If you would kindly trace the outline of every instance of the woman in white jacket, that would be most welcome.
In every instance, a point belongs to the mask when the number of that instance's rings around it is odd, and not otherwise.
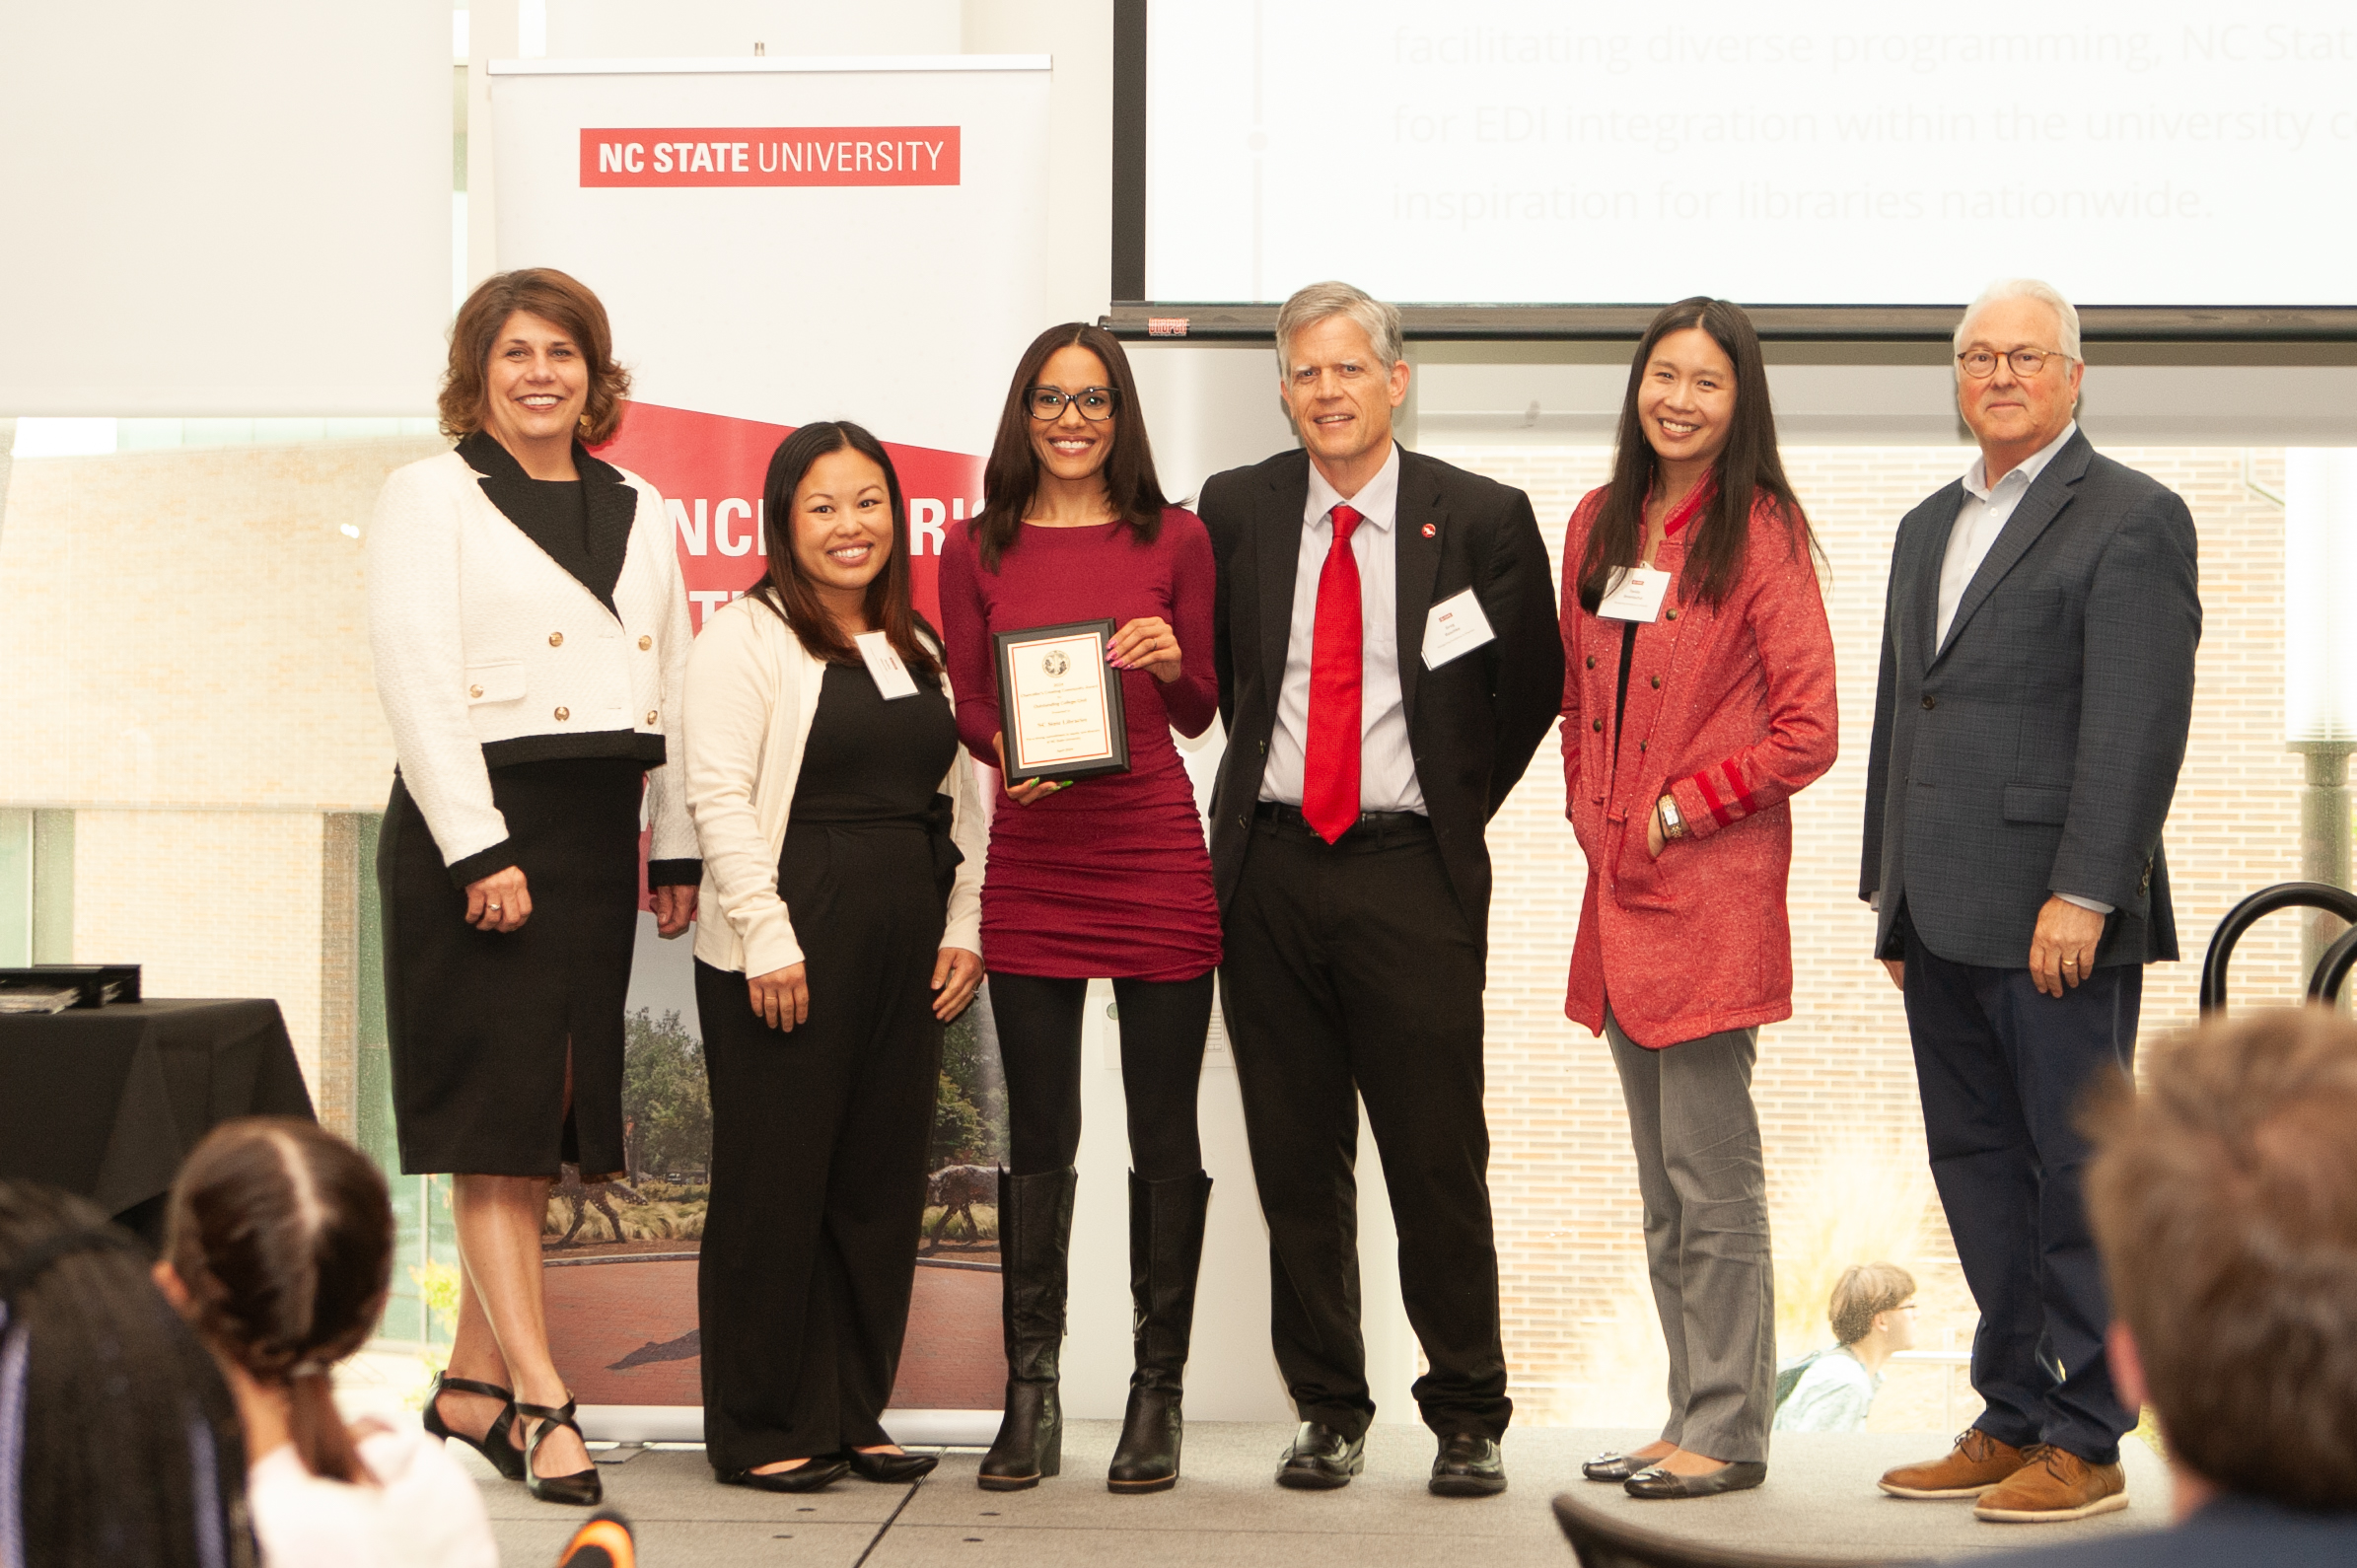
[[[571,1160],[590,1182],[622,1173],[623,1010],[636,933],[641,801],[654,837],[648,874],[663,934],[679,934],[693,916],[701,869],[666,752],[691,635],[665,505],[651,485],[589,455],[617,428],[629,381],[613,360],[606,314],[592,292],[561,272],[534,268],[488,278],[459,312],[440,412],[458,450],[402,467],[387,480],[367,541],[369,609],[377,681],[399,762],[380,840],[388,1033],[402,1171],[455,1174],[454,1206],[462,1261],[460,1315],[449,1366],[425,1408],[426,1430],[464,1440],[544,1501],[591,1505],[602,1493],[547,1346],[539,1241],[551,1178]]]
[[[765,487],[766,581],[711,617],[689,660],[684,735],[686,797],[706,868],[695,970],[713,1112],[712,1184],[698,1270],[707,1455],[721,1482],[782,1492],[814,1491],[846,1473],[896,1483],[927,1473],[936,1460],[901,1453],[879,1422],[897,1368],[922,1219],[945,1023],[965,1007],[978,984],[983,823],[937,639],[911,608],[902,491],[884,448],[860,426],[825,421],[801,427],[773,455]]]

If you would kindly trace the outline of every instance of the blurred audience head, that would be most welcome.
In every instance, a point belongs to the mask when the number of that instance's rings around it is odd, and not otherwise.
[[[2357,1509],[2357,1030],[2322,1009],[2278,1010],[2205,1028],[2163,1046],[2140,1093],[2118,1085],[2094,1105],[2088,1122],[2097,1147],[2085,1189],[2114,1301],[2113,1370],[2128,1404],[2151,1403],[2174,1461],[2216,1486],[2309,1510]]]
[[[386,1183],[374,1164],[352,1146],[305,1119],[255,1117],[224,1123],[190,1154],[171,1194],[165,1259],[157,1266],[158,1281],[224,1366],[261,1388],[285,1390],[296,1453],[311,1473],[347,1482],[368,1477],[331,1396],[330,1370],[369,1339],[382,1313],[390,1282],[394,1230]]]
[[[0,1182],[0,1565],[122,1565],[139,1568],[250,1568],[256,1557],[247,1515],[245,1459],[236,1406],[212,1358],[149,1284],[144,1248],[87,1201],[34,1182]]]
[[[1893,1350],[1909,1348],[1913,1340],[1909,1311],[1917,1290],[1916,1281],[1905,1269],[1888,1262],[1873,1262],[1848,1266],[1831,1294],[1827,1315],[1838,1344],[1853,1346],[1879,1330]]]

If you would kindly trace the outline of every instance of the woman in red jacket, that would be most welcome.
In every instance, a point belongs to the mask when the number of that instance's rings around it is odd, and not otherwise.
[[[1569,818],[1588,860],[1588,880],[1571,965],[1566,1016],[1607,1035],[1630,1114],[1653,1290],[1670,1353],[1669,1419],[1660,1441],[1588,1463],[1585,1474],[1650,1498],[1690,1498],[1756,1486],[1764,1479],[1775,1377],[1772,1279],[1758,1124],[1749,1091],[1759,1026],[1791,1016],[1790,935],[1785,904],[1791,834],[1788,798],[1827,769],[1837,750],[1833,650],[1816,572],[1817,543],[1781,468],[1760,349],[1748,316],[1728,302],[1696,297],[1666,308],[1651,323],[1631,366],[1611,482],[1584,498],[1568,525],[1561,621],[1568,663],[1562,727]]]

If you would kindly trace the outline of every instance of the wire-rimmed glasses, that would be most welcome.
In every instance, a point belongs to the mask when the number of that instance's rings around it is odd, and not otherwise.
[[[2048,359],[2070,360],[2074,357],[2055,350],[2019,348],[2003,353],[1984,348],[1975,348],[1959,353],[1956,358],[1965,375],[1974,380],[1985,380],[1994,375],[1999,358],[2007,360],[2018,377],[2025,380],[2037,378]]]

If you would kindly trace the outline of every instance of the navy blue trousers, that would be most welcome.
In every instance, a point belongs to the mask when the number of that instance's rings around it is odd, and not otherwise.
[[[1956,963],[1929,952],[1902,915],[1906,959],[1903,988],[1932,1170],[1963,1268],[1980,1314],[1969,1374],[1985,1409],[1972,1425],[2007,1445],[2052,1444],[2097,1464],[2116,1461],[2119,1437],[2137,1423],[2115,1392],[2104,1347],[2109,1302],[2082,1197],[2082,1175],[2091,1150],[2074,1119],[2089,1090],[2105,1076],[2132,1071],[2142,977],[2139,965],[2104,966],[2059,999],[2037,993],[2028,970]]]

